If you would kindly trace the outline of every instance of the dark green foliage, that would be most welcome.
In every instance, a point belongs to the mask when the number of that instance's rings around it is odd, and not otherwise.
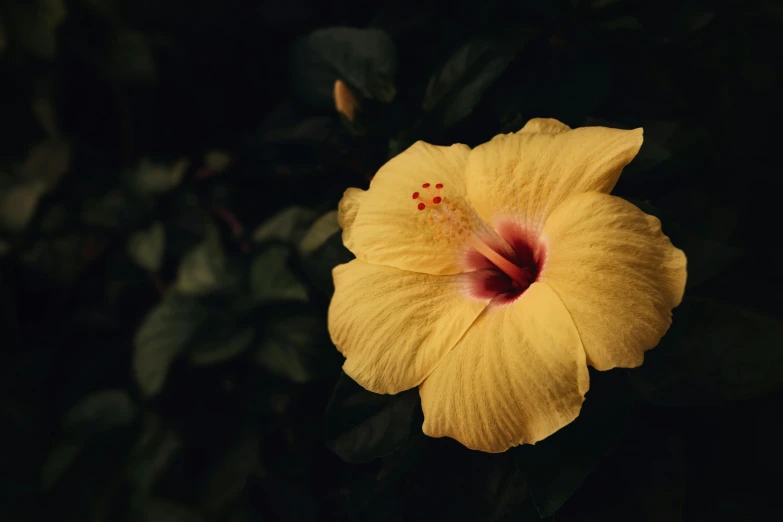
[[[325,425],[327,446],[347,462],[358,463],[367,462],[393,453],[408,440],[414,417],[414,411],[419,405],[418,391],[414,389],[395,395],[380,395],[366,391],[344,373],[334,390],[326,412]]]
[[[292,86],[295,93],[301,100],[323,108],[334,108],[334,102],[332,94],[335,81],[341,79],[354,88],[365,97],[387,102],[392,101],[395,95],[394,80],[398,66],[395,44],[389,35],[379,29],[362,29],[346,27],[332,27],[314,31],[293,46],[291,60]]]
[[[537,444],[518,447],[510,450],[530,489],[533,500],[542,518],[552,515],[580,486],[602,459],[614,446],[623,434],[632,411],[633,403],[627,384],[627,378],[624,372],[618,370],[606,373],[591,372],[590,387],[580,414],[572,423]]]
[[[783,353],[780,349],[783,321],[749,310],[745,310],[721,301],[688,296],[675,312],[672,329],[654,351],[649,354],[643,366],[631,372],[631,379],[637,392],[648,401],[658,404],[677,406],[690,406],[749,399],[778,389],[783,382]]]
[[[491,0],[350,2],[343,0],[244,1],[10,0],[0,3],[0,429],[0,520],[81,522],[438,521],[676,522],[777,520],[783,455],[783,311],[778,287],[781,176],[779,146],[782,10],[773,1]],[[333,268],[355,257],[343,246],[335,209],[346,187],[365,188],[382,163],[418,140],[475,146],[502,132],[517,132],[532,117],[554,117],[572,126],[644,127],[645,144],[613,192],[661,219],[663,230],[688,255],[688,285],[669,332],[638,369],[591,372],[591,387],[578,419],[543,441],[495,455],[469,451],[453,440],[426,438],[417,388],[392,396],[369,393],[341,372],[342,359],[326,328]],[[359,105],[353,122],[336,114],[332,90],[337,79],[345,81]]]

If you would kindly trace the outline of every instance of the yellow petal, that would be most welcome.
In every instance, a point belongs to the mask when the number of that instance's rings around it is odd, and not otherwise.
[[[615,367],[636,367],[642,363],[644,351],[656,346],[671,324],[671,310],[681,302],[686,282],[686,259],[684,253],[672,245],[668,237],[662,233],[660,221],[620,198],[598,193],[584,193],[567,200],[547,219],[542,237],[547,249],[541,280],[556,291],[570,313],[581,336],[590,364],[601,371]]]
[[[413,193],[430,194],[421,185],[430,182],[432,190],[438,182],[444,184],[440,194],[452,200],[465,200],[464,170],[470,148],[459,144],[448,147],[436,146],[419,141],[384,165],[374,177],[368,190],[347,189],[339,205],[338,219],[343,229],[343,243],[359,259],[370,263],[430,274],[454,274],[462,272],[460,245],[450,242],[444,237],[439,237],[427,221],[427,213],[417,210],[418,201],[412,198]]]
[[[377,393],[397,393],[417,386],[455,345],[470,325],[487,305],[487,301],[480,301],[469,297],[463,276],[435,276],[404,271],[355,260],[334,269],[335,292],[328,311],[328,325],[333,342],[345,357],[344,371],[364,388]]]
[[[526,124],[518,133],[533,133],[556,134],[572,130],[570,127],[555,119],[549,118],[535,118],[528,121]]]
[[[477,212],[487,223],[496,224],[498,219],[513,219],[532,231],[539,231],[548,215],[570,196],[589,191],[609,193],[615,185],[623,168],[635,157],[642,143],[642,129],[623,130],[600,127],[587,127],[570,130],[555,120],[534,120],[518,133],[500,135],[472,150],[467,162],[466,182],[469,199]]]
[[[567,310],[552,289],[540,283],[534,283],[519,299],[506,306],[487,308],[456,346],[420,386],[420,392],[424,417],[423,432],[432,437],[452,437],[469,448],[489,452],[500,452],[517,445],[538,442],[569,423],[577,417],[589,385],[589,376],[580,339]]]

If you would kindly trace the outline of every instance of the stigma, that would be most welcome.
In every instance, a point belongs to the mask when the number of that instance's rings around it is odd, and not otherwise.
[[[433,186],[429,183],[423,183],[422,188],[427,193],[418,191],[413,193],[413,200],[418,201],[417,207],[418,211],[425,211],[426,220],[432,232],[434,241],[444,241],[451,244],[464,241],[471,230],[471,225],[468,214],[460,203],[441,195],[441,191],[444,187],[443,183],[438,183]]]
[[[418,191],[413,193],[413,200],[418,200],[419,202],[417,207],[419,211],[422,211],[429,207],[431,208],[436,207],[444,201],[440,194],[440,190],[445,186],[441,183],[436,183],[434,193],[430,183],[424,183],[421,188],[427,191],[426,195]]]
[[[414,192],[412,196],[413,201],[418,201],[417,207],[418,211],[426,211],[426,220],[432,231],[433,239],[438,242],[445,241],[449,245],[461,244],[479,253],[520,286],[526,288],[532,283],[530,271],[517,265],[496,250],[489,246],[486,240],[482,238],[494,235],[466,202],[461,198],[454,200],[440,194],[445,185],[439,182],[433,186],[429,183],[424,183],[421,191]]]

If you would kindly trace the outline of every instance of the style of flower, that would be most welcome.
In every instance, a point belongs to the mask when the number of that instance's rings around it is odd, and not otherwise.
[[[533,119],[518,133],[501,135],[473,149],[461,144],[445,147],[418,142],[380,168],[367,190],[348,189],[338,206],[344,244],[357,258],[334,269],[335,293],[330,305],[328,323],[333,342],[346,359],[343,370],[366,390],[383,394],[395,394],[418,386],[424,415],[423,432],[432,437],[452,437],[470,449],[499,453],[515,445],[537,443],[577,418],[589,386],[588,365],[600,370],[640,366],[645,351],[656,346],[671,324],[671,312],[682,300],[686,279],[686,256],[662,233],[660,221],[623,199],[610,195],[623,168],[637,155],[642,143],[642,129],[623,130],[600,127],[571,128],[553,119]]]

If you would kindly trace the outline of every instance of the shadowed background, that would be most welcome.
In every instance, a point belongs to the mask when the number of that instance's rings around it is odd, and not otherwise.
[[[0,519],[4,521],[155,522],[355,521],[762,521],[778,510],[783,370],[781,306],[777,290],[780,174],[775,128],[780,120],[782,7],[773,1],[522,0],[353,2],[337,0],[252,1],[8,0],[0,6],[0,431]],[[326,322],[333,267],[353,257],[342,245],[334,209],[345,188],[365,186],[382,163],[415,142],[480,144],[498,133],[517,131],[532,117],[553,117],[573,126],[645,127],[645,143],[614,192],[662,219],[664,231],[689,257],[689,285],[671,331],[638,370],[591,373],[591,390],[579,419],[540,444],[495,455],[470,452],[451,440],[425,438],[417,390],[391,397],[370,394],[341,374],[342,358],[330,342]]]

